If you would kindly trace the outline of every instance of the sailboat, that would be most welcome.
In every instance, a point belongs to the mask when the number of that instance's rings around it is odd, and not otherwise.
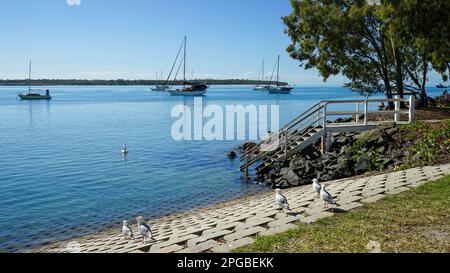
[[[18,96],[21,100],[51,100],[52,98],[50,95],[48,88],[45,93],[45,95],[43,95],[39,93],[32,93],[32,91],[40,91],[38,90],[32,90],[31,87],[31,75],[32,67],[32,63],[30,60],[29,69],[28,88],[28,93],[19,93]]]
[[[203,96],[207,91],[208,86],[205,84],[190,82],[189,83],[186,79],[186,61],[187,49],[186,51],[187,43],[187,37],[185,36],[183,41],[182,46],[184,46],[183,69],[183,87],[178,89],[170,89],[165,91],[172,96]],[[172,67],[172,71],[177,61],[179,56],[175,59],[174,66]],[[169,77],[169,79],[171,74],[170,72]],[[176,79],[177,75],[175,75]]]
[[[274,86],[269,86],[268,89],[270,94],[289,94],[294,88],[288,85],[280,85],[279,79],[280,61],[280,55],[278,55],[277,65],[277,78],[276,85]]]
[[[153,88],[150,89],[153,91],[167,91],[165,90],[170,89],[170,86],[169,86],[165,84],[163,85],[157,85]],[[163,79],[163,74],[161,71],[161,82]],[[158,76],[156,76],[156,80],[158,80]]]
[[[255,86],[254,86],[253,90],[258,91],[267,91],[269,86],[265,85],[265,67],[264,60],[263,58],[262,66],[261,83]]]

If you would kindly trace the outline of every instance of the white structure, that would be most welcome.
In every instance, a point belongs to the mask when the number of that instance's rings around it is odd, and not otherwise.
[[[373,129],[379,125],[384,123],[409,124],[413,122],[415,110],[415,97],[412,96],[408,99],[377,99],[355,100],[325,100],[318,103],[297,117],[280,130],[277,136],[272,135],[270,140],[264,140],[257,146],[243,154],[241,158],[242,163],[241,171],[248,169],[252,165],[258,162],[263,161],[256,169],[256,174],[264,173],[269,168],[277,161],[282,161],[322,139],[322,152],[328,151],[331,147],[331,138],[334,133],[349,132],[361,132]],[[334,116],[351,116],[354,118],[353,122],[345,123],[331,123],[327,120]],[[384,115],[390,118],[382,121],[369,121],[369,114]],[[379,110],[379,104],[392,103],[396,106],[394,110]],[[410,105],[408,109],[402,110],[400,104]],[[401,120],[402,114],[407,115],[409,120]],[[272,140],[276,137],[277,141]]]

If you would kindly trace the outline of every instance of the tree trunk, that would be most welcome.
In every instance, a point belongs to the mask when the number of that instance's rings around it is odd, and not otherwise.
[[[393,99],[392,88],[389,78],[389,76],[388,72],[386,68],[383,68],[383,73],[382,77],[385,84],[386,90],[386,95],[387,99]],[[388,108],[392,110],[395,109],[395,105],[394,102],[389,102],[388,105],[389,105]]]
[[[428,69],[428,62],[427,62],[425,57],[424,56],[422,66],[423,64],[422,77],[421,90],[421,94],[422,106],[424,107],[428,107],[428,98],[426,90],[426,86]]]
[[[396,78],[397,92],[400,98],[404,99],[404,88],[403,77],[402,62],[399,49],[397,48],[395,48],[395,52],[396,72]]]

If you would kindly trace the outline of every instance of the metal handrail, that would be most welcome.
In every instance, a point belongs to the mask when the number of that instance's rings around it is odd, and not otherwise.
[[[400,115],[403,113],[409,113],[409,123],[413,121],[415,103],[414,102],[414,96],[409,99],[410,100],[397,98],[393,99],[371,99],[349,100],[323,100],[308,109],[285,125],[279,132],[277,136],[280,141],[276,144],[280,146],[285,145],[285,152],[287,155],[287,148],[290,143],[296,142],[303,138],[313,130],[322,125],[324,129],[327,125],[327,116],[346,115],[357,115],[356,124],[358,124],[358,115],[364,114],[364,125],[368,125],[368,115],[372,113],[395,113],[394,122],[400,122]],[[246,161],[245,165],[241,166],[241,169],[254,163],[275,150],[271,150],[261,151],[261,145],[265,143],[269,139],[266,138],[253,148],[243,154],[240,161]],[[374,102],[395,102],[396,104],[395,110],[391,110],[373,111],[369,110],[369,104]],[[327,111],[330,104],[346,104],[348,103],[356,103],[356,111]],[[409,102],[409,110],[400,110],[400,104],[401,102]],[[304,131],[302,135],[293,134],[289,135],[294,129],[301,132]],[[364,109],[360,110],[360,104],[364,104]],[[309,126],[311,128],[307,130]],[[259,154],[256,154],[258,150]],[[269,148],[273,145],[272,143]]]
[[[292,120],[279,130],[279,135],[283,133],[290,125],[300,119],[305,115],[312,110],[315,110],[314,113],[318,111],[318,110],[322,108],[316,108],[322,103],[320,102],[319,102]],[[261,144],[265,142],[267,139],[267,138],[262,141],[256,146],[243,154],[241,158],[241,161],[244,161],[246,157],[247,156],[254,153],[255,152],[260,148]]]
[[[304,121],[307,118],[315,114],[322,109],[323,109],[324,105],[320,106],[323,102],[319,102],[312,107],[305,111],[300,115],[291,121],[281,129],[279,131],[278,135],[282,135],[284,131],[291,129],[300,122]],[[262,141],[256,146],[243,154],[241,158],[241,161],[245,161],[247,156],[248,156],[256,152],[267,139],[267,138]],[[308,114],[311,110],[315,111]],[[308,116],[304,117],[302,117],[306,115]],[[292,125],[290,125],[294,123],[296,124]]]
[[[326,105],[327,104],[323,105],[316,109],[317,110],[313,112],[308,115],[293,125],[292,125],[288,128],[284,129],[287,130],[289,130],[293,128],[301,122],[302,122],[309,117],[314,116],[312,115],[317,115],[319,111],[319,115],[320,114],[320,110],[324,109],[324,108]]]
[[[293,123],[297,120],[301,118],[306,114],[312,110],[316,110],[313,112],[317,112],[318,109],[316,108],[323,102],[320,102],[316,104],[307,110],[303,112],[303,113],[292,120],[288,123],[282,128],[281,127],[280,131],[283,131]]]
[[[282,137],[279,137],[279,140],[281,140],[278,144],[278,146],[283,146],[288,145],[294,141],[296,141],[302,138],[316,128],[318,127],[316,126],[311,126],[311,125],[321,121],[323,120],[323,115],[319,115],[318,117],[314,119],[310,119],[302,125],[300,132],[302,130],[308,129],[308,127],[312,127],[307,131],[305,132],[301,135],[297,137],[295,137],[296,135],[291,136],[286,139]],[[271,152],[274,152],[271,150],[267,150],[269,151],[265,151],[253,158],[252,158],[245,164],[241,166],[241,169],[245,167],[247,164],[251,164],[250,165],[254,163]],[[288,133],[290,132],[286,130],[281,134],[279,135],[289,134]],[[249,158],[243,158],[246,160]],[[294,139],[293,141],[291,140]]]
[[[304,137],[310,133],[315,129],[318,127],[316,126],[310,126],[322,120],[323,120],[323,116],[319,116],[317,119],[313,120],[305,126],[304,130],[308,129],[307,131],[303,132],[303,134],[297,137],[293,140],[291,139],[293,138],[288,138],[287,142],[285,141],[279,144],[280,146],[284,146],[285,147],[284,156],[288,155],[287,154],[287,145]],[[253,164],[254,163],[263,157],[264,156],[258,156],[258,158],[256,158],[250,163],[249,161],[249,164]],[[246,166],[245,165],[241,167],[241,168]],[[264,153],[267,154],[268,152]],[[307,128],[310,127],[309,129]]]

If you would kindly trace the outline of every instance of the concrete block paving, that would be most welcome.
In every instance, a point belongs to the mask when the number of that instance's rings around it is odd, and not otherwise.
[[[342,179],[325,183],[327,189],[338,201],[338,206],[331,205],[327,210],[323,208],[324,203],[312,189],[311,185],[307,185],[285,190],[284,193],[288,199],[292,212],[282,213],[277,209],[273,192],[265,193],[195,211],[182,213],[150,221],[157,241],[144,244],[141,236],[136,236],[136,240],[125,240],[121,234],[121,226],[119,222],[117,229],[110,229],[102,232],[48,245],[33,250],[30,252],[49,252],[53,253],[78,252],[87,252],[100,253],[104,252],[125,253],[194,253],[207,252],[226,253],[243,246],[253,243],[256,237],[271,235],[287,231],[301,224],[310,224],[327,217],[332,217],[334,213],[348,211],[380,200],[387,196],[401,193],[429,182],[434,181],[450,174],[450,164],[445,165],[422,167],[368,177]],[[136,226],[132,226],[135,234],[139,234]]]

